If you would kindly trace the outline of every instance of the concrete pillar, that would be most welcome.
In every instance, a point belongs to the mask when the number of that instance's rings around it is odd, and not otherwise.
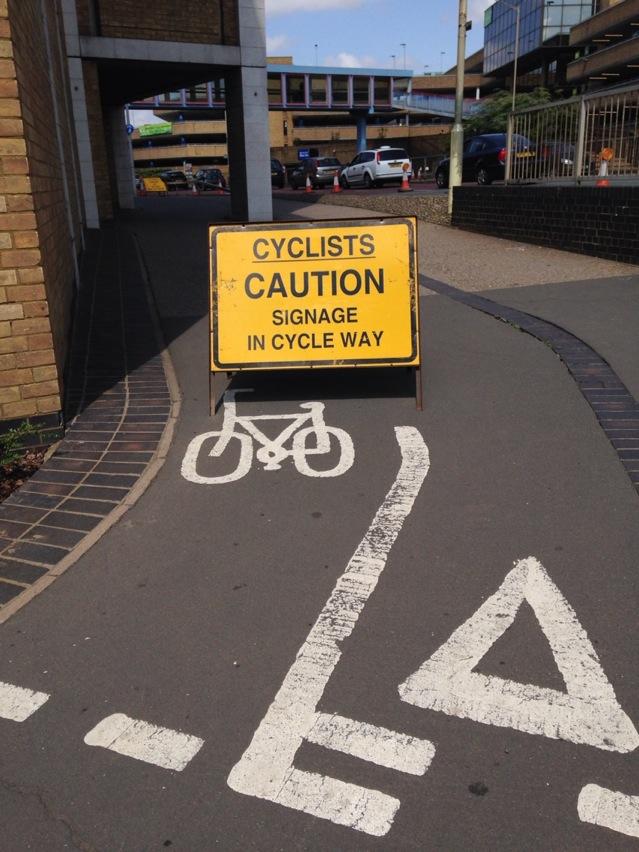
[[[239,221],[270,221],[272,217],[272,203],[270,169],[270,150],[268,113],[266,101],[266,69],[244,67],[226,75],[227,109],[227,140],[231,193],[231,203],[233,218]]]
[[[89,128],[84,76],[80,51],[80,47],[75,0],[62,0],[62,7],[72,104],[84,206],[84,220],[87,228],[99,228],[100,224],[98,212],[96,187]]]
[[[367,123],[366,114],[359,113],[355,115],[356,120],[357,140],[357,151],[360,152],[367,149]]]
[[[241,67],[226,74],[227,129],[227,144],[229,156],[232,213],[234,218],[241,221],[268,221],[272,219],[272,198],[271,194],[269,122],[266,81],[266,52],[264,0],[238,0],[238,17],[241,55]]]
[[[109,124],[109,136],[112,147],[112,158],[115,175],[115,193],[120,209],[135,209],[135,181],[130,138],[126,131],[124,111],[121,107],[111,107],[108,112],[107,120]]]

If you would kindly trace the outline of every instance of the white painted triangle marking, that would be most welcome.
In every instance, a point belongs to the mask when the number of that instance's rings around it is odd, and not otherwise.
[[[594,648],[571,607],[538,561],[531,557],[517,562],[496,592],[414,673],[398,687],[401,699],[414,705],[485,723],[618,752],[631,752],[639,745],[639,736],[631,721],[618,704],[614,691],[603,671]],[[512,624],[523,601],[529,603],[549,643],[556,663],[566,685],[565,692],[472,672],[488,651]]]

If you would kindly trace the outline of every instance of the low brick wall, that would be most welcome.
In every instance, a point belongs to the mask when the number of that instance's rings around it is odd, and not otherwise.
[[[569,251],[635,264],[639,263],[639,186],[600,187],[550,186],[512,186],[478,187],[464,186],[455,189],[452,224],[462,229]]]
[[[446,225],[450,224],[448,213],[448,199],[444,196],[428,196],[405,193],[379,195],[371,194],[356,194],[346,191],[339,194],[325,194],[319,199],[320,203],[366,209],[394,215],[413,215],[424,221]]]

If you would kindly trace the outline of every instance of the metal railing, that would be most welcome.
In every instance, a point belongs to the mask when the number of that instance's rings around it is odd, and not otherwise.
[[[614,178],[614,182],[639,179],[639,82],[514,112],[509,115],[506,172],[506,182],[514,183],[531,182],[549,182],[588,183],[604,178]]]

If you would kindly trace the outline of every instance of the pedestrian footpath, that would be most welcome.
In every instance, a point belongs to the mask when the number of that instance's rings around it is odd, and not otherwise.
[[[167,426],[175,415],[162,356],[162,348],[145,278],[133,237],[113,224],[90,236],[81,271],[83,284],[79,294],[65,400],[66,435],[36,474],[0,506],[0,623],[60,575],[120,517],[146,487],[151,459],[160,464],[169,442]]]

